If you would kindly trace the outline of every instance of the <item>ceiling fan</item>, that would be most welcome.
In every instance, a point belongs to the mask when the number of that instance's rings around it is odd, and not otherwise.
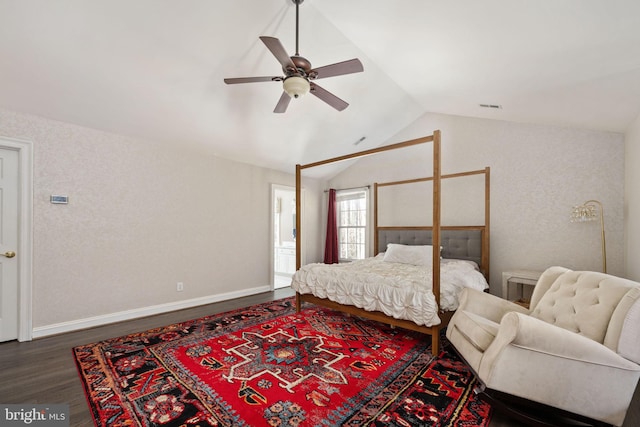
[[[290,57],[281,43],[277,38],[265,36],[258,37],[266,46],[281,64],[284,76],[245,77],[241,78],[227,78],[223,80],[227,84],[234,84],[273,81],[283,82],[283,92],[275,108],[273,113],[284,113],[289,105],[291,98],[298,98],[309,92],[339,111],[344,110],[349,104],[316,84],[314,80],[365,71],[362,64],[357,58],[317,68],[312,68],[311,63],[305,58],[299,55],[298,41],[299,21],[299,5],[305,0],[291,0],[296,6],[296,54]]]

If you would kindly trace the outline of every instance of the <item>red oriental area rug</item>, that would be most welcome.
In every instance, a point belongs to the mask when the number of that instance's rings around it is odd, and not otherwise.
[[[438,358],[431,357],[429,336],[398,329],[315,306],[307,306],[296,315],[293,299],[289,298],[74,348],[74,354],[96,426],[273,426],[488,426],[491,408],[473,395],[475,381],[466,366],[448,349],[444,339],[444,349]]]

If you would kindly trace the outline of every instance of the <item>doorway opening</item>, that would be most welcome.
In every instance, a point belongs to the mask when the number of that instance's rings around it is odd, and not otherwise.
[[[295,272],[296,268],[296,197],[295,187],[272,184],[272,247],[273,251],[272,274],[273,285],[274,289],[284,288],[290,286],[292,276]]]

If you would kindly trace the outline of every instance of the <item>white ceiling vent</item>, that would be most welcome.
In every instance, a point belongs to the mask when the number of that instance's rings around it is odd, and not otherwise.
[[[498,109],[502,109],[502,106],[497,104],[479,104],[479,106],[483,108]]]

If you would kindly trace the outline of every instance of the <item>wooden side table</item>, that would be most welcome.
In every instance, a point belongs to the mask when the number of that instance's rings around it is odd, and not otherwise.
[[[510,270],[502,273],[502,298],[509,300],[509,285],[514,284],[518,284],[519,295],[518,299],[522,299],[524,294],[524,285],[531,286],[535,286],[542,272],[529,270]]]

